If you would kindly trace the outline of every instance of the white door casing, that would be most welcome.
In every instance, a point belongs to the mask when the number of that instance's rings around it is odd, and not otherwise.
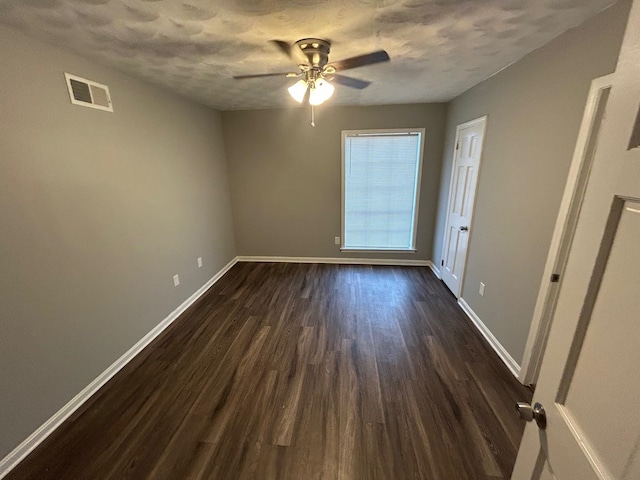
[[[456,131],[456,144],[452,169],[442,255],[441,278],[456,297],[460,296],[472,223],[472,219],[486,126],[486,116],[458,125]]]
[[[576,226],[595,153],[596,147],[610,92],[613,74],[592,80],[562,200],[556,222],[545,266],[523,358],[519,380],[526,385],[537,383],[538,374],[559,292]]]
[[[640,0],[634,0],[612,87],[607,113],[584,198],[556,307],[534,399],[546,408],[548,428],[540,431],[533,422],[527,425],[512,478],[516,480],[551,478],[562,480],[640,480],[640,417],[635,410],[635,403],[640,396],[640,349],[637,344],[640,337],[640,145],[636,145],[640,129]]]

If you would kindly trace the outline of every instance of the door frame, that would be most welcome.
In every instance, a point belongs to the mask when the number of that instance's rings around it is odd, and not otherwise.
[[[585,168],[590,169],[593,158],[588,162],[589,146],[594,134],[594,128],[599,105],[605,91],[612,88],[613,73],[592,80],[571,163],[565,188],[548,253],[529,332],[518,379],[523,385],[536,384],[549,333],[568,256],[568,247],[572,241],[586,185],[579,182]],[[559,281],[553,283],[551,278],[554,274],[559,275]]]
[[[481,171],[482,161],[487,134],[488,114],[457,125],[454,143],[454,147],[449,185],[448,197],[442,246],[440,268],[442,265],[444,254],[444,249],[446,245],[447,231],[447,226],[449,225],[450,207],[452,202],[452,198],[454,176],[458,142],[459,144],[460,131],[475,124],[484,123],[484,131],[478,163],[478,169],[474,193],[474,198],[473,205],[471,206],[469,226],[467,250],[464,260],[464,264],[460,278],[458,292],[453,292],[456,298],[460,298],[463,287],[469,253],[469,246],[473,232],[473,222],[475,211],[475,207]]]

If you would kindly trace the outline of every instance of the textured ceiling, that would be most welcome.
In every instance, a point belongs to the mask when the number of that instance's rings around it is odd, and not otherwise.
[[[331,104],[360,105],[435,102],[448,101],[533,50],[612,4],[613,0],[295,0],[289,2],[266,0],[0,0],[0,21],[14,26],[32,35],[166,87],[205,104],[224,110],[297,106],[285,90],[294,80],[285,78],[234,80],[233,75],[296,70],[289,60],[268,41],[276,38],[291,42],[308,37],[327,39],[332,43],[330,62],[384,48],[391,56],[391,62],[348,71],[344,74],[375,82],[362,92],[338,85]],[[82,76],[83,72],[69,72]]]

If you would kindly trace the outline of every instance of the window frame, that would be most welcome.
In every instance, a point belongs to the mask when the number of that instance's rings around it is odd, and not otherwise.
[[[347,252],[397,253],[414,253],[417,251],[416,244],[417,236],[419,207],[421,195],[421,188],[424,154],[425,136],[426,128],[398,128],[396,129],[376,129],[354,130],[342,130],[341,137],[341,234],[340,251]],[[345,197],[346,193],[345,188],[345,154],[346,138],[350,136],[376,136],[410,134],[414,134],[416,132],[420,136],[419,146],[419,150],[413,214],[411,243],[410,248],[403,249],[393,248],[377,248],[345,247]]]

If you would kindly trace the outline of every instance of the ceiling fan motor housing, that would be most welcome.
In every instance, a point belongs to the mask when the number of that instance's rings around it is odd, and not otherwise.
[[[322,69],[327,64],[330,51],[330,42],[321,39],[311,38],[307,38],[296,41],[295,45],[299,47],[307,58],[312,69]]]

